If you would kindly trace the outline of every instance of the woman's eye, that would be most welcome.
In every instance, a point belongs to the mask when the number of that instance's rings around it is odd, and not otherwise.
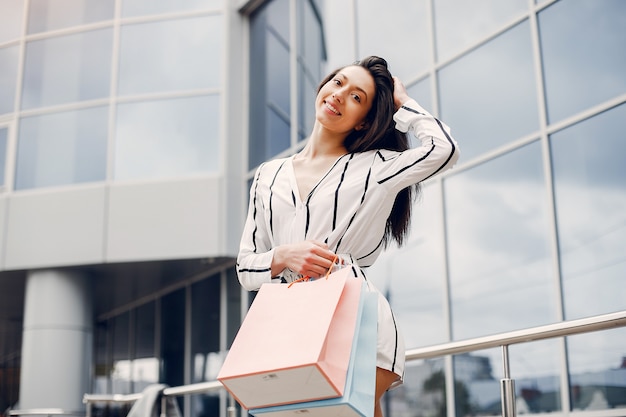
[[[355,101],[360,102],[361,102],[361,100],[360,96],[356,95],[355,93],[353,96],[353,97]]]
[[[334,79],[333,82],[337,85],[341,85],[341,81],[337,79]]]

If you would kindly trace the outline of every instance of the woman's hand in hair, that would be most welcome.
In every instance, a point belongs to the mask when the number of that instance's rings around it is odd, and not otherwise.
[[[393,94],[395,109],[399,110],[402,105],[407,102],[410,98],[404,85],[401,80],[397,77],[393,75],[394,86],[394,90]]]

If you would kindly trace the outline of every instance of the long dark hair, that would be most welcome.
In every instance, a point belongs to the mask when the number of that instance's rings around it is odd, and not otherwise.
[[[394,85],[392,76],[388,69],[388,65],[385,59],[375,56],[370,56],[352,64],[366,69],[374,79],[375,87],[375,97],[370,110],[366,116],[366,128],[352,131],[344,140],[344,145],[350,153],[363,152],[376,149],[385,149],[397,151],[403,151],[409,149],[409,142],[407,136],[396,129],[393,120],[393,116],[396,110],[393,97]],[[392,239],[399,245],[403,244],[409,231],[412,204],[414,199],[419,194],[419,184],[415,184],[400,191],[396,196],[392,210],[387,220],[383,242],[386,248]],[[328,75],[319,85],[318,91],[338,73],[343,68],[339,68]]]

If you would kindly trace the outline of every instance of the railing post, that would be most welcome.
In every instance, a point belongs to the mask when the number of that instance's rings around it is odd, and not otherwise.
[[[502,417],[516,417],[516,409],[515,386],[514,380],[510,379],[510,372],[508,352],[508,345],[503,345],[502,349],[504,372],[504,377],[501,381],[501,395]]]
[[[229,394],[229,404],[227,408],[227,416],[230,417],[236,417],[236,409],[234,400],[233,396]]]

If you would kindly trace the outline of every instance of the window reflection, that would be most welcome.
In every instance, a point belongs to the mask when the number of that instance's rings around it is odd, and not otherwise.
[[[561,1],[551,5],[539,13],[538,17],[540,32],[549,121],[555,122],[626,92],[626,49],[623,44],[626,34],[626,2],[619,0],[607,0],[599,2],[594,0]],[[586,26],[587,30],[579,30]]]
[[[19,52],[19,48],[15,46],[0,49],[0,91],[2,92],[0,95],[0,114],[11,113],[14,109],[15,94],[16,90]]]
[[[573,336],[567,338],[568,346],[570,394],[572,406],[571,410],[598,410],[622,408],[626,407],[626,328],[620,328],[613,330]]]
[[[115,1],[89,0],[30,0],[28,11],[28,33],[30,34],[60,29],[112,19],[114,15]]]
[[[455,409],[455,415],[460,416],[473,415],[477,416],[492,415],[499,415],[501,410],[500,383],[494,372],[499,356],[499,350],[491,349],[453,356]]]
[[[441,116],[453,129],[455,136],[463,139],[463,158],[466,160],[537,130],[538,126],[538,114],[532,51],[529,24],[527,20],[504,34],[442,69],[439,74]]]
[[[396,416],[446,416],[446,400],[444,361],[440,358],[414,362],[407,362],[405,370],[404,383],[397,388],[386,393],[384,399],[388,405],[382,409],[391,409],[391,413],[386,412],[385,415]]]
[[[192,18],[122,26],[120,37],[120,65],[118,94],[123,95],[203,88],[216,88],[221,86],[221,81],[222,19],[221,15],[208,17]]]
[[[132,369],[133,392],[140,392],[149,385],[159,382],[159,362],[156,356],[155,346],[156,324],[155,314],[156,310],[155,302],[151,302],[141,306],[134,310],[134,317],[135,321],[134,328],[134,350],[131,363]]]
[[[448,242],[449,254],[453,336],[455,340],[508,331],[518,328],[530,327],[554,321],[557,316],[549,246],[549,229],[547,196],[542,168],[541,147],[539,141],[531,144],[472,169],[447,178],[445,182]]]
[[[626,245],[626,171],[625,159],[626,143],[623,138],[626,116],[626,103],[618,107],[552,135],[551,142],[562,275],[566,319],[572,319],[621,310],[626,299],[626,287],[623,282],[626,271],[626,259],[624,249]]]
[[[0,14],[0,43],[2,43],[19,38],[22,34],[22,25],[25,0],[0,0],[0,10],[3,10]]]
[[[220,117],[219,96],[203,96],[199,97],[172,99],[122,104],[118,105],[115,144],[115,169],[114,176],[117,180],[171,177],[195,173],[217,172],[219,168],[220,154],[219,125]]]
[[[434,0],[434,11],[438,61],[445,60],[489,35],[516,17],[528,11],[528,0],[511,0],[507,1],[495,0],[476,0],[469,2],[454,0]]]
[[[101,29],[70,35],[28,42],[26,46],[22,108],[25,109],[107,97],[109,93],[110,67],[112,44],[112,29]]]
[[[111,366],[109,369],[109,375],[111,386],[111,393],[116,394],[127,394],[132,393],[130,366],[129,360],[130,356],[130,349],[128,341],[130,336],[130,312],[115,317],[109,321],[112,334],[112,352],[111,356],[112,360]]]
[[[431,345],[448,341],[447,325],[444,310],[445,273],[444,268],[442,209],[440,188],[436,185],[422,188],[421,200],[414,208],[411,227],[410,241],[399,249],[386,251],[369,270],[368,276],[389,299],[404,337],[407,348],[412,348]]]
[[[15,189],[24,189],[71,184],[104,180],[106,175],[107,135],[108,107],[97,107],[73,111],[22,118],[19,125]]]
[[[224,0],[162,0],[158,1],[150,0],[122,0],[122,17],[131,17],[175,12],[188,11],[221,7]]]
[[[358,19],[358,59],[370,55],[377,55],[387,59],[391,73],[404,79],[426,70],[431,62],[431,39],[428,21],[428,0],[386,0],[382,14],[380,4],[376,2],[359,2],[357,9]],[[381,27],[389,28],[384,31],[373,29]]]

